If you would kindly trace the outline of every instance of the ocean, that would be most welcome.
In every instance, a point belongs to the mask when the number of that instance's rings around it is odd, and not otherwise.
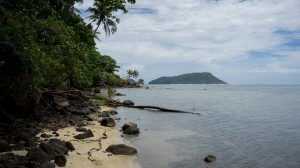
[[[128,99],[134,101],[136,105],[151,105],[193,112],[201,114],[201,115],[177,113],[170,113],[136,109],[121,107],[117,108],[121,119],[117,124],[118,127],[129,121],[137,123],[141,133],[137,136],[126,136],[124,139],[137,148],[138,152],[138,160],[143,168],[295,168],[300,167],[300,85],[149,85],[150,89],[141,88],[135,89],[119,89],[116,91],[127,95],[114,98],[122,101]],[[216,162],[206,163],[202,160],[209,154],[214,154],[217,158]]]

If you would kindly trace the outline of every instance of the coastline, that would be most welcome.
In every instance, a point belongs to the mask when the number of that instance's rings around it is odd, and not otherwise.
[[[141,168],[137,160],[137,155],[130,156],[124,155],[113,155],[105,151],[109,145],[116,144],[123,144],[130,145],[121,137],[121,133],[118,128],[114,127],[113,128],[101,126],[97,121],[101,118],[95,115],[91,116],[96,120],[91,122],[91,124],[83,127],[89,129],[94,133],[94,137],[89,138],[82,140],[76,140],[73,136],[78,134],[75,126],[58,129],[56,132],[60,135],[57,138],[64,141],[70,141],[74,145],[75,149],[74,151],[70,151],[67,159],[66,168],[85,168],[83,167],[96,168],[100,167],[107,168]],[[101,106],[101,112],[106,111],[114,109],[107,106]],[[46,134],[51,134],[52,131],[47,131]]]

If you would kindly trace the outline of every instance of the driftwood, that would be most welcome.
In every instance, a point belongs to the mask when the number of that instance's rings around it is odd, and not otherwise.
[[[134,108],[148,110],[154,109],[155,110],[159,110],[161,112],[165,112],[180,113],[186,113],[193,114],[202,115],[198,113],[184,111],[180,110],[172,109],[164,108],[156,106],[143,105],[133,106],[129,106],[121,105],[121,106],[130,108]]]

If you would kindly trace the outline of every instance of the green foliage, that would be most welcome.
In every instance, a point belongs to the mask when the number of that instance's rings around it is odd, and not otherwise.
[[[127,70],[127,79],[130,79],[131,77],[136,78],[139,76],[139,72],[136,70],[129,70],[131,69]]]
[[[41,87],[64,88],[71,87],[75,87],[79,88],[94,85],[120,85],[125,81],[118,76],[114,74],[119,67],[114,59],[107,55],[102,55],[98,52],[94,41],[95,33],[91,24],[86,24],[80,16],[75,12],[74,3],[81,0],[41,0],[37,1],[33,0],[20,0],[8,1],[0,0],[0,79],[0,101],[8,96],[16,97],[21,94],[24,95],[29,95],[39,91]],[[125,7],[126,2],[122,0],[110,1],[106,0],[101,7],[106,8],[111,12],[115,12],[118,10],[128,11]],[[105,1],[98,0],[94,3],[101,3]],[[129,3],[134,3],[134,0],[128,0]],[[113,15],[110,19],[116,19]]]
[[[92,98],[92,99],[101,100],[107,101],[108,100],[107,97],[103,96],[99,94],[95,94]]]
[[[144,79],[139,79],[137,82],[138,87],[139,86],[144,85]]]

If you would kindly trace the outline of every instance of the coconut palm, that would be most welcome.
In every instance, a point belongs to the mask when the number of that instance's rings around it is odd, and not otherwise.
[[[121,20],[112,14],[112,13],[118,11],[118,10],[122,10],[123,12],[127,13],[127,11],[125,7],[125,1],[121,0],[95,0],[93,7],[88,8],[87,11],[93,14],[87,17],[93,22],[96,22],[97,27],[96,28],[94,31],[94,33],[95,35],[102,23],[103,27],[103,28],[106,34],[106,38],[108,36],[110,36],[110,34],[114,34],[117,30],[117,23],[121,22],[119,21]]]

